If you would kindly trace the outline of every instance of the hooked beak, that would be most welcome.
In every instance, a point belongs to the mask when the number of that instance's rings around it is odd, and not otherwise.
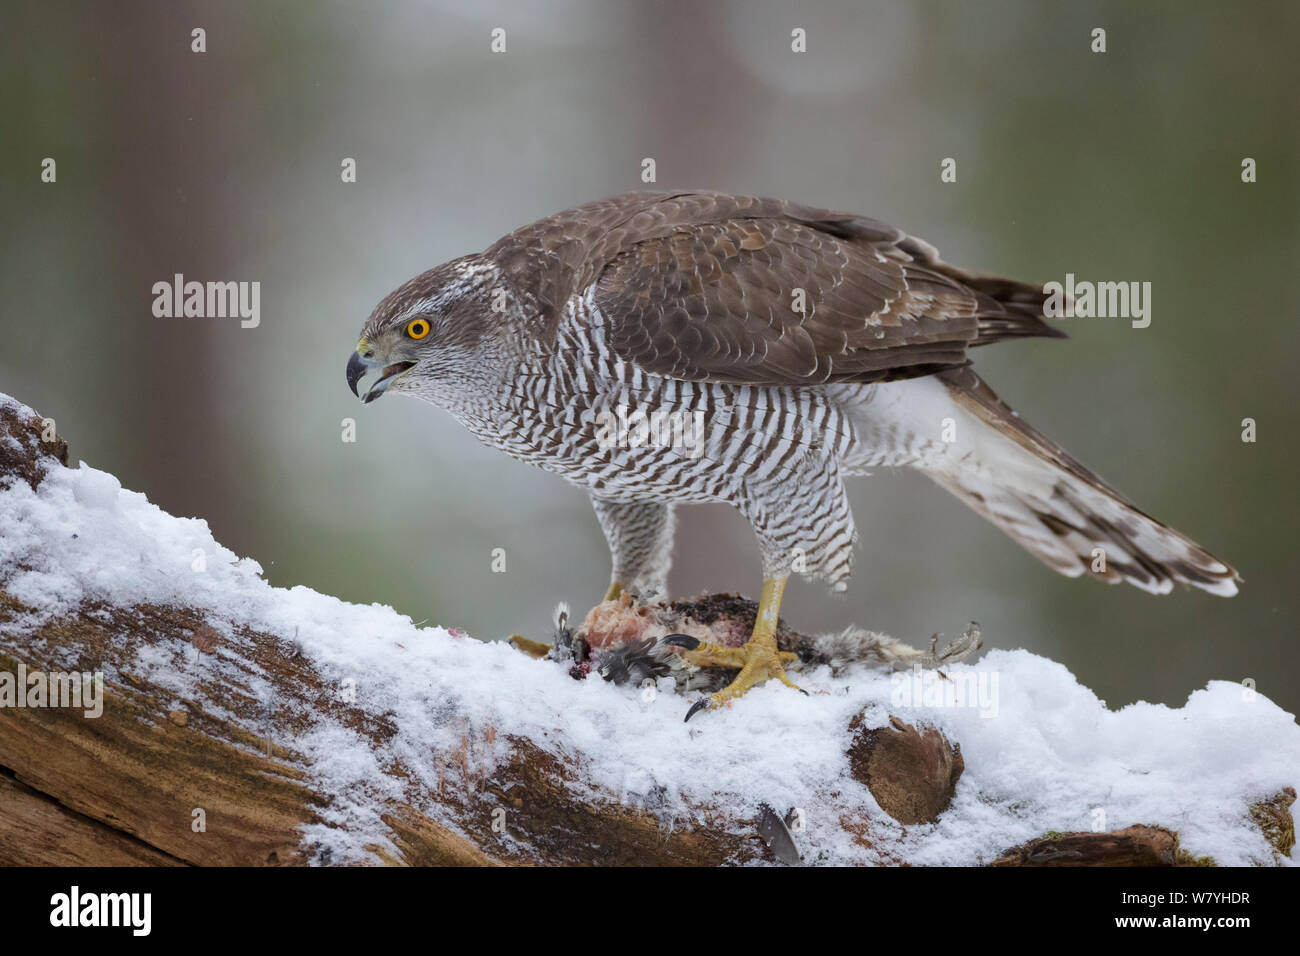
[[[346,372],[348,385],[355,395],[360,397],[357,388],[357,383],[366,373],[370,368],[358,353],[354,351],[348,362]]]
[[[382,395],[394,380],[414,366],[416,362],[404,361],[395,363],[381,368],[380,375],[363,397],[358,390],[358,382],[370,371],[378,366],[377,362],[363,357],[361,353],[355,351],[348,360],[346,372],[348,387],[365,403],[369,403]]]

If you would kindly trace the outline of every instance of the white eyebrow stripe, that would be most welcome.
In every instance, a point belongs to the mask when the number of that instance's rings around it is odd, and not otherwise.
[[[459,299],[466,293],[478,286],[499,278],[499,270],[492,264],[465,264],[460,267],[458,280],[443,285],[435,294],[421,299],[409,306],[393,319],[394,324],[400,324],[420,314],[438,311],[445,303]]]
[[[447,300],[447,295],[438,295],[424,298],[414,303],[392,320],[395,324],[399,324],[419,314],[436,311],[438,305]]]

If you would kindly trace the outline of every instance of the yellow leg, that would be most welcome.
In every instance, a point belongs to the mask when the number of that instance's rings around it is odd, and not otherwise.
[[[617,581],[613,581],[609,586],[605,595],[602,601],[611,601],[616,600],[624,593],[624,589],[621,583]]]
[[[517,634],[511,634],[508,640],[511,646],[528,656],[539,659],[545,656],[551,650],[552,645],[532,640]]]
[[[776,640],[777,624],[787,576],[764,579],[753,633],[744,646],[735,648],[699,642],[685,653],[686,659],[699,666],[717,666],[740,667],[740,672],[727,687],[693,705],[686,716],[687,721],[700,709],[720,707],[741,696],[753,687],[775,677],[785,685],[803,691],[785,675],[784,667],[798,657],[794,653],[778,651]],[[681,641],[674,641],[682,646],[687,646]]]

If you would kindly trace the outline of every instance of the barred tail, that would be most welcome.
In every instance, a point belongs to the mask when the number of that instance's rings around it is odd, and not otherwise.
[[[1184,535],[1143,513],[1049,439],[1022,422],[968,366],[937,375],[962,415],[969,436],[943,454],[926,458],[918,467],[1056,571],[1073,578],[1090,572],[1112,583],[1124,580],[1150,593],[1167,594],[1178,581],[1224,597],[1237,594],[1238,573]]]

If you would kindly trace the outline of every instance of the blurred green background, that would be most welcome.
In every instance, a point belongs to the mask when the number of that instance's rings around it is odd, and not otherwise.
[[[937,245],[949,262],[1038,282],[1064,278],[1152,281],[1153,324],[1140,331],[1117,319],[1069,321],[1071,340],[1012,343],[976,353],[976,366],[1003,398],[1145,508],[1238,566],[1247,582],[1232,601],[1183,590],[1165,598],[1056,576],[922,477],[885,471],[851,485],[861,540],[856,576],[844,598],[803,582],[792,587],[785,617],[804,631],[861,623],[915,642],[980,621],[990,646],[1023,646],[1059,659],[1113,706],[1140,699],[1178,703],[1209,679],[1255,678],[1262,693],[1295,711],[1297,650],[1297,277],[1300,273],[1300,5],[1293,3],[617,3],[6,2],[0,13],[0,151],[4,254],[0,269],[0,387],[55,419],[74,456],[109,472],[174,514],[205,516],[221,542],[260,561],[273,584],[299,584],[485,636],[545,635],[552,605],[565,598],[581,613],[601,596],[608,574],[606,546],[582,492],[479,445],[444,413],[403,396],[361,408],[346,387],[343,368],[363,320],[381,297],[414,273],[487,244],[517,226],[589,199],[640,187],[641,158],[656,158],[659,188],[698,187],[775,196],[882,218]],[[725,506],[688,511],[678,541],[673,590],[758,590],[758,557],[749,528]],[[237,319],[154,319],[151,286],[180,272],[189,279],[261,281],[261,327],[242,330]],[[942,158],[957,158],[958,182],[940,183]],[[358,160],[358,183],[340,182],[342,158]],[[40,161],[57,159],[57,184],[40,183]],[[1240,182],[1244,156],[1258,160],[1258,183]],[[491,28],[506,29],[507,53],[489,52]],[[1090,52],[1092,28],[1107,29],[1107,53]],[[1258,443],[1240,441],[1242,418],[1258,421]],[[508,573],[491,573],[491,550],[506,548]],[[190,52],[192,28],[207,30],[207,53]],[[793,28],[806,29],[808,53],[790,52]],[[358,420],[356,444],[341,441],[343,418]]]

